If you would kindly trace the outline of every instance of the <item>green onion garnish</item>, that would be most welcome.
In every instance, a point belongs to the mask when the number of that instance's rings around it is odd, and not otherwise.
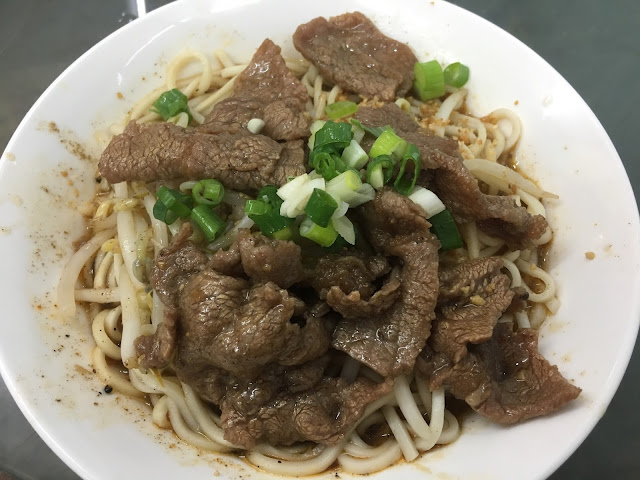
[[[300,225],[300,235],[311,240],[324,247],[329,247],[336,241],[338,234],[335,228],[330,224],[326,227],[322,227],[313,222],[309,217],[306,217]]]
[[[420,152],[414,143],[408,143],[402,158],[397,176],[394,183],[394,187],[397,192],[403,195],[408,195],[413,191],[421,169]],[[407,175],[405,175],[405,170]]]
[[[263,215],[270,211],[271,207],[266,203],[260,200],[248,200],[245,205],[245,213],[248,215]]]
[[[274,185],[264,185],[259,191],[257,196],[257,200],[260,200],[265,203],[275,206],[279,211],[279,208],[283,202],[283,201],[277,194],[278,187]]]
[[[432,99],[440,97],[445,94],[445,84],[443,71],[438,61],[434,60],[423,63],[417,62],[414,66],[414,88],[422,101],[426,101]]]
[[[326,192],[317,188],[315,188],[306,205],[304,210],[308,217],[316,224],[322,227],[327,227],[333,214],[338,209],[338,204],[332,196]]]
[[[335,152],[337,153],[348,146],[353,137],[353,135],[350,124],[345,123],[339,123],[328,121],[315,134],[314,151],[318,150],[323,151]]]
[[[172,89],[161,94],[157,100],[153,104],[152,112],[153,111],[160,114],[165,121],[181,112],[186,112],[190,121],[192,117],[188,105],[188,98],[179,89]]]
[[[392,130],[385,130],[376,140],[370,150],[369,155],[372,159],[382,155],[387,155],[396,158],[402,157],[406,146],[406,141],[401,138]]]
[[[392,131],[394,130],[388,125],[381,127],[367,127],[362,124],[359,120],[355,119],[351,119],[350,122],[354,125],[360,128],[366,132],[374,136],[374,137],[378,137],[384,132],[389,130]]]
[[[367,166],[366,175],[366,181],[373,186],[373,188],[377,189],[381,188],[391,180],[393,174],[394,164],[389,155],[382,155],[371,160]]]
[[[245,212],[251,220],[253,220],[263,234],[273,237],[278,232],[290,226],[295,219],[284,217],[280,214],[280,206],[282,202],[272,189],[277,187],[269,186],[262,188],[258,196],[259,200],[248,200],[245,205]],[[270,196],[275,196],[279,200],[279,204],[272,203],[269,199]],[[265,197],[268,201],[264,201]]]
[[[179,218],[185,218],[189,217],[193,203],[193,199],[191,196],[169,188],[165,186],[161,186],[157,192],[157,200],[153,208],[153,214],[155,218],[169,225],[175,222]]]
[[[328,152],[320,151],[311,156],[312,167],[327,181],[332,179],[339,175],[338,168],[336,164],[337,156]]]
[[[293,230],[291,225],[288,226],[278,231],[273,233],[271,236],[276,239],[281,240],[290,240],[293,236]]]
[[[342,159],[345,163],[347,167],[359,170],[365,166],[369,158],[368,155],[355,139],[351,141],[349,146],[345,148],[342,154]]]
[[[218,205],[223,199],[225,192],[224,186],[218,181],[214,179],[208,179],[197,182],[192,189],[192,194],[195,201],[198,204],[213,206]]]
[[[443,73],[444,77],[444,82],[457,88],[460,88],[466,84],[469,78],[469,68],[465,65],[458,62],[451,64],[445,68]]]
[[[224,231],[226,223],[213,212],[209,206],[205,205],[198,205],[192,209],[190,215],[192,220],[199,226],[208,242],[213,241],[218,235]]]
[[[347,116],[357,112],[358,108],[357,104],[351,101],[341,101],[325,106],[325,112],[329,118],[333,120]]]
[[[439,213],[430,217],[429,221],[432,225],[431,230],[441,242],[441,250],[443,251],[460,248],[462,247],[463,243],[457,227],[453,218],[449,210],[444,210]]]

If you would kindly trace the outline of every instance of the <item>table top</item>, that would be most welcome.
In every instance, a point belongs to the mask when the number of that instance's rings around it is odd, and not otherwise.
[[[640,76],[640,3],[636,0],[614,0],[610,2],[599,0],[482,0],[452,0],[457,4],[491,21],[527,44],[561,73],[586,101],[604,126],[622,159],[638,198],[640,190],[640,166],[636,141],[639,120],[640,92],[637,81]],[[0,78],[0,153],[5,146],[22,117],[50,83],[79,56],[98,41],[139,15],[138,7],[147,12],[169,2],[165,0],[58,0],[54,2],[34,0],[1,0],[0,5],[0,62],[3,72]],[[570,459],[550,478],[554,480],[583,479],[602,479],[612,474],[621,479],[640,478],[640,416],[637,412],[640,393],[640,353],[637,347],[625,376],[608,410],[589,437]],[[52,453],[27,422],[0,379],[0,478],[72,480],[79,478]]]

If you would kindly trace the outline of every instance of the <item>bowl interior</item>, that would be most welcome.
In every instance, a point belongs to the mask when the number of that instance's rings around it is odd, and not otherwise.
[[[371,17],[383,32],[410,45],[421,60],[435,58],[447,63],[460,61],[470,66],[470,108],[479,115],[500,107],[512,108],[522,119],[523,135],[517,154],[521,167],[547,190],[559,194],[560,200],[546,203],[555,237],[548,264],[557,283],[562,307],[541,329],[540,350],[583,392],[579,399],[559,413],[510,428],[497,427],[472,414],[464,418],[462,436],[452,445],[428,453],[411,465],[401,464],[373,476],[377,478],[424,478],[425,473],[440,474],[444,478],[486,479],[545,478],[573,452],[603,414],[626,368],[638,329],[640,278],[640,230],[634,197],[618,155],[597,119],[569,84],[535,53],[500,29],[462,9],[440,1],[327,0],[316,4],[289,0],[228,2],[200,0],[171,4],[119,30],[81,57],[50,86],[24,119],[0,161],[0,259],[6,273],[0,279],[4,331],[0,339],[0,370],[24,414],[48,443],[82,478],[111,478],[115,470],[120,478],[179,477],[188,465],[190,479],[206,479],[217,471],[225,478],[265,478],[235,457],[198,452],[181,444],[173,434],[152,426],[149,406],[120,396],[105,394],[91,372],[89,326],[82,315],[74,322],[62,322],[56,308],[55,288],[61,269],[85,227],[77,210],[93,193],[96,163],[101,147],[94,135],[119,119],[140,97],[157,86],[169,59],[185,47],[209,53],[222,46],[235,60],[247,60],[266,36],[282,46],[285,56],[296,56],[290,38],[297,25],[313,18],[359,10]],[[595,260],[586,260],[584,252],[595,252]],[[509,451],[496,462],[495,451]]]

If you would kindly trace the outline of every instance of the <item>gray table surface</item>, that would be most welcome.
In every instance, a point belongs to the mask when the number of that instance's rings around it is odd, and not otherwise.
[[[620,154],[636,192],[636,200],[640,189],[640,168],[637,145],[640,99],[640,0],[455,0],[453,2],[495,23],[531,47],[559,71],[583,97],[603,124]],[[135,0],[0,0],[0,153],[28,109],[50,83],[81,54],[98,41],[134,18],[138,13]],[[606,414],[580,448],[551,478],[555,480],[576,479],[600,479],[612,476],[621,479],[640,479],[640,415],[637,408],[640,401],[640,356],[637,347],[625,376]],[[31,428],[0,380],[0,480],[4,471],[22,479],[78,479],[76,475],[57,458]],[[146,10],[150,11],[168,2],[164,0],[146,0]]]

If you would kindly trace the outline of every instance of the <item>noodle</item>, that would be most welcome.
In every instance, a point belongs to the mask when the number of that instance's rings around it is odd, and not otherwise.
[[[103,193],[89,223],[95,235],[74,253],[63,272],[58,291],[58,304],[64,316],[75,316],[76,302],[90,302],[94,312],[91,328],[96,347],[92,350],[92,361],[98,379],[123,394],[135,397],[149,396],[153,405],[152,420],[159,428],[171,428],[184,442],[206,450],[226,452],[241,449],[225,440],[220,419],[190,387],[167,373],[138,368],[134,342],[141,334],[151,334],[162,321],[164,306],[158,295],[149,291],[139,267],[170,244],[180,227],[180,221],[168,226],[152,216],[156,197],[146,185],[123,182],[110,186],[102,182],[100,188]],[[261,444],[246,452],[246,461],[272,474],[301,476],[323,472],[337,461],[344,471],[357,474],[374,473],[404,458],[408,462],[439,444],[451,443],[459,436],[460,428],[456,417],[445,408],[446,396],[443,388],[430,392],[426,381],[420,377],[400,376],[395,381],[393,392],[368,405],[364,414],[339,443],[328,447],[306,443],[284,447]],[[465,165],[475,177],[484,182],[489,193],[513,195],[532,214],[547,217],[542,198],[557,198],[499,161],[516,146],[521,134],[520,120],[511,111],[500,109],[481,119],[461,112],[468,90],[448,88],[449,94],[425,124],[439,135],[453,137],[458,141]],[[248,65],[237,64],[222,50],[215,50],[212,63],[203,53],[185,50],[172,60],[167,68],[165,84],[142,98],[131,110],[122,123],[111,126],[111,133],[120,133],[131,118],[141,123],[158,121],[161,117],[148,109],[160,94],[169,89],[178,88],[186,95],[195,121],[201,123],[217,102],[232,95],[234,80]],[[465,245],[463,255],[470,259],[495,255],[501,256],[512,287],[524,287],[530,295],[531,317],[525,312],[504,315],[499,321],[538,328],[549,311],[554,312],[559,308],[554,281],[548,273],[536,264],[536,251],[508,251],[503,240],[480,231],[474,221],[460,226]],[[313,119],[323,118],[325,106],[341,99],[342,89],[334,85],[327,91],[317,68],[304,60],[288,59],[287,65],[301,80],[309,95],[308,110]],[[242,228],[252,228],[253,222],[244,214],[245,194],[227,190],[224,200],[232,209],[236,222],[219,238],[207,247],[211,252],[230,246]],[[382,377],[349,356],[336,372],[349,384],[361,377],[380,383]],[[368,428],[387,424],[393,435],[378,445],[370,445],[362,438]],[[406,112],[419,116],[424,104],[411,98],[395,102]],[[545,285],[542,291],[536,292],[525,282],[530,277]],[[180,126],[187,127],[188,117],[184,113],[169,120]],[[112,366],[115,361],[128,368],[128,377]],[[538,244],[551,241],[552,232],[548,228]],[[199,73],[186,75],[186,69],[199,65]],[[88,277],[82,289],[77,287],[84,271]],[[194,184],[186,182],[180,189],[190,189]],[[505,133],[498,123],[510,126]]]

